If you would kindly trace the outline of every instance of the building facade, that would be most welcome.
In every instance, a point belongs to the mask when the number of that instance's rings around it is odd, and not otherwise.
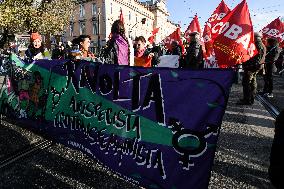
[[[104,46],[111,31],[112,23],[119,18],[122,9],[127,36],[133,39],[137,36],[143,35],[147,40],[151,35],[154,28],[160,28],[155,38],[155,42],[158,43],[170,34],[176,29],[177,25],[168,20],[169,14],[166,7],[166,0],[153,0],[142,2],[135,0],[95,0],[91,1],[84,1],[75,9],[74,14],[70,21],[70,25],[64,33],[65,40],[71,40],[75,37],[84,34],[90,35],[92,39],[91,47],[98,47]],[[143,18],[147,18],[145,24],[141,23]]]

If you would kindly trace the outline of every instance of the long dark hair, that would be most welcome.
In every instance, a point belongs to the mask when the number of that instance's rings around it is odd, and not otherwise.
[[[81,47],[80,43],[83,42],[84,42],[85,39],[88,38],[91,40],[91,37],[88,35],[80,35],[79,37],[75,38],[72,40],[72,43],[75,47],[75,45],[79,45],[79,47]]]
[[[124,23],[120,20],[116,20],[112,25],[111,30],[111,34],[113,35],[117,34],[120,35],[127,43],[129,52],[128,50],[128,65],[130,62],[130,45],[128,40],[125,34],[125,30]],[[113,37],[109,40],[111,41],[114,40]]]

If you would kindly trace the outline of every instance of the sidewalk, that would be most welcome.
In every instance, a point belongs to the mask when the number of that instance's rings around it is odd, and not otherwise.
[[[225,115],[223,121],[216,154],[209,188],[264,188],[272,188],[272,187],[268,178],[268,173],[270,149],[274,135],[274,120],[257,100],[253,106],[244,106],[236,105],[237,100],[242,97],[242,88],[241,84],[233,86]]]
[[[268,99],[270,103],[274,105],[279,111],[284,110],[284,73],[282,76],[278,75],[274,75],[273,78],[273,85],[274,90],[273,91],[274,97]],[[258,77],[258,89],[261,91],[263,89],[264,81],[262,77]]]

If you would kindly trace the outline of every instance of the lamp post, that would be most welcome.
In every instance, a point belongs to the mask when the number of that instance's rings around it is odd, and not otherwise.
[[[145,24],[146,20],[146,18],[141,18],[143,19],[139,22],[136,22],[131,28],[129,32],[129,38],[131,38],[130,34],[132,33],[133,29],[137,24],[141,22],[143,26]]]
[[[98,9],[98,15],[97,20],[98,24],[97,22],[98,26],[98,35],[97,40],[98,50],[98,54],[100,51],[101,46],[100,41],[100,14],[101,16],[100,6]]]

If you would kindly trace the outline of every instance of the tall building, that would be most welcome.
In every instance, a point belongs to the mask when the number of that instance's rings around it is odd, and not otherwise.
[[[169,14],[166,7],[166,0],[153,0],[141,2],[137,0],[99,0],[87,1],[85,0],[76,8],[73,16],[70,21],[70,25],[65,33],[65,39],[70,40],[82,34],[90,35],[92,39],[91,46],[92,47],[104,46],[111,31],[111,27],[113,22],[118,19],[122,9],[127,36],[133,39],[137,36],[143,35],[147,40],[151,35],[153,29],[159,27],[159,31],[156,36],[155,42],[158,43],[170,34],[176,29],[177,25],[168,20]],[[143,18],[147,18],[145,24],[141,22]]]

